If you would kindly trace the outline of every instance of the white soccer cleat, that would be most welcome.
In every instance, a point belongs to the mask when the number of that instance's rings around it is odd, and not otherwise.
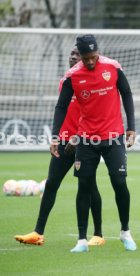
[[[88,248],[87,240],[85,239],[81,239],[83,240],[78,240],[77,244],[76,245],[73,249],[70,250],[71,253],[75,253],[88,252],[89,249]]]
[[[123,229],[120,233],[120,240],[123,242],[124,246],[125,249],[131,251],[135,251],[137,248],[137,246],[131,235],[130,230],[126,231],[123,231]]]

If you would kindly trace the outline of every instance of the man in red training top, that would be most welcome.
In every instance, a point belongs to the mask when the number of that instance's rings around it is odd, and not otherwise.
[[[70,105],[68,109],[67,115],[61,128],[59,134],[60,139],[59,150],[60,157],[58,158],[52,156],[50,163],[49,169],[48,178],[46,182],[45,188],[41,202],[39,216],[35,228],[34,232],[24,235],[16,235],[15,239],[21,243],[30,244],[42,245],[44,242],[44,236],[43,236],[48,217],[50,212],[54,205],[56,197],[57,191],[63,179],[74,163],[75,159],[75,153],[72,146],[67,147],[68,145],[69,138],[76,134],[80,115],[80,107],[77,101],[75,96],[73,96]],[[102,236],[101,225],[101,204],[102,204],[100,195],[96,184],[96,191],[91,197],[91,210],[93,218],[94,224],[94,241],[91,245],[101,245],[106,242]],[[70,68],[73,66],[81,59],[77,48],[78,47],[74,47],[71,52],[69,59]],[[64,79],[60,81],[59,89],[60,93],[63,86]],[[68,77],[69,73],[64,77]]]
[[[58,135],[61,126],[66,115],[67,109],[74,93],[79,103],[81,111],[81,116],[79,122],[78,132],[77,132],[79,140],[76,147],[75,174],[78,178],[77,209],[77,214],[79,235],[79,239],[76,246],[70,252],[81,252],[88,251],[87,236],[88,217],[89,213],[91,192],[94,194],[96,184],[96,172],[101,156],[104,158],[109,174],[111,183],[115,193],[115,197],[121,224],[120,238],[123,243],[126,250],[136,250],[136,245],[130,233],[129,226],[129,219],[130,197],[126,182],[127,169],[126,166],[126,153],[124,141],[124,130],[121,109],[120,95],[121,96],[127,119],[126,139],[128,148],[133,145],[135,138],[135,133],[134,110],[132,95],[130,87],[120,65],[117,61],[108,58],[99,54],[96,40],[93,35],[86,35],[82,36],[78,36],[76,43],[81,56],[81,61],[73,68],[67,72],[67,77],[63,83],[62,89],[55,110],[53,129],[53,136]],[[51,153],[56,156],[59,156],[57,139],[53,139],[51,146]]]

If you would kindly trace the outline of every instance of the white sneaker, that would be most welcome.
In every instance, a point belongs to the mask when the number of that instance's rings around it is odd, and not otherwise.
[[[86,252],[90,249],[88,249],[88,244],[86,239],[81,239],[80,241],[79,239],[76,245],[73,249],[70,250],[71,253],[75,253]]]
[[[120,233],[120,239],[123,243],[126,250],[135,251],[137,248],[137,246],[131,235],[130,230],[126,231],[123,231],[123,229]]]

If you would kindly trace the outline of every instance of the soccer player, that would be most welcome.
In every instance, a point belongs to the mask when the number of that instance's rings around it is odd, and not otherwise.
[[[96,185],[96,172],[101,155],[104,159],[109,173],[111,183],[115,193],[115,198],[121,224],[120,238],[123,243],[126,250],[136,250],[136,245],[131,235],[129,228],[129,218],[130,196],[126,181],[127,172],[126,163],[126,153],[124,137],[124,129],[121,111],[121,107],[120,96],[121,96],[127,119],[127,126],[126,135],[127,147],[131,147],[134,143],[135,137],[134,106],[130,87],[126,77],[122,70],[121,65],[116,61],[99,54],[97,42],[93,35],[85,35],[83,36],[78,36],[76,44],[81,56],[81,60],[76,66],[74,70],[69,70],[68,76],[63,83],[62,89],[55,110],[53,128],[53,135],[58,135],[62,123],[66,115],[67,109],[74,93],[81,108],[81,116],[79,122],[78,132],[79,142],[76,147],[75,172],[75,176],[78,177],[77,210],[77,217],[78,223],[79,239],[76,245],[70,252],[81,252],[88,251],[87,234],[88,219],[90,204],[90,199],[91,193],[94,194]],[[58,147],[57,139],[53,139],[50,150],[53,155],[58,156]]]
[[[44,237],[43,235],[49,214],[55,202],[57,191],[64,177],[67,173],[74,163],[75,157],[75,147],[68,143],[70,137],[76,134],[78,126],[78,123],[80,115],[80,107],[77,101],[75,96],[73,96],[68,110],[66,118],[60,130],[59,134],[60,140],[59,149],[58,149],[60,156],[59,158],[52,156],[50,163],[49,169],[48,178],[46,182],[45,188],[41,202],[39,214],[37,222],[35,228],[34,232],[24,235],[16,235],[15,238],[18,241],[22,243],[41,245],[44,243]],[[101,204],[102,206],[101,198],[96,184],[95,182],[96,187],[95,188],[95,192],[91,198],[91,210],[93,218],[94,226],[94,236],[92,241],[92,245],[101,245],[106,242],[102,236],[101,223]],[[76,45],[72,50],[69,59],[70,68],[73,66],[81,59]],[[60,92],[63,86],[63,78],[60,82],[59,88]],[[66,145],[62,143],[66,141]]]

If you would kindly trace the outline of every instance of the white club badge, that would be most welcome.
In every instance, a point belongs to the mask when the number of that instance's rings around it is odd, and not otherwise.
[[[109,72],[106,72],[102,73],[102,76],[104,80],[109,81],[111,77],[111,73]]]
[[[81,165],[81,161],[75,161],[75,167],[77,171],[80,169]]]

